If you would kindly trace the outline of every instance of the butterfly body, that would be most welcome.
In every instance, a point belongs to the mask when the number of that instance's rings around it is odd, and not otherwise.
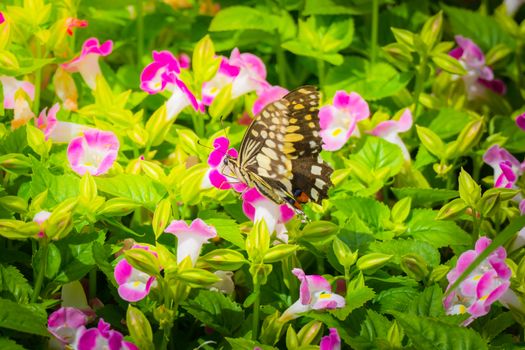
[[[328,189],[331,185],[330,176],[333,170],[320,156],[321,144],[318,110],[319,106],[319,94],[315,86],[304,86],[292,91],[281,99],[267,105],[256,117],[247,130],[240,147],[238,159],[228,156],[224,159],[225,165],[236,178],[250,187],[256,187],[259,192],[277,204],[289,203],[296,211],[302,213],[302,205],[310,200],[319,203],[327,196]]]

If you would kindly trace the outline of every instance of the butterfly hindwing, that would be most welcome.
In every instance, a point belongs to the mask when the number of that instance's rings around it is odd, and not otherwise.
[[[320,204],[323,198],[327,198],[327,192],[332,183],[330,179],[333,169],[325,162],[321,158],[319,154],[316,154],[309,157],[296,159],[292,161],[293,175],[291,182],[292,182],[293,193],[299,193],[303,192],[314,202]]]

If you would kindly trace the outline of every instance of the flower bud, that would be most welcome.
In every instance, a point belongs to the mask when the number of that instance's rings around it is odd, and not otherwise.
[[[169,222],[171,217],[171,202],[169,198],[165,198],[159,202],[155,210],[152,221],[152,225],[156,240],[163,233]]]
[[[335,237],[332,243],[333,250],[336,257],[338,261],[343,267],[348,268],[352,266],[356,261],[358,256],[358,252],[352,253],[351,249],[342,240],[337,237]]]
[[[445,153],[445,147],[443,142],[438,135],[434,133],[431,129],[417,125],[416,130],[419,138],[422,143],[428,151],[440,159],[444,159]]]
[[[306,346],[311,344],[311,343],[316,337],[321,329],[321,328],[323,324],[322,322],[316,320],[312,320],[304,326],[302,327],[297,336],[299,340],[301,346]]]
[[[138,124],[134,124],[133,128],[127,130],[127,134],[128,136],[133,142],[135,144],[139,147],[145,147],[149,137],[148,133],[143,127]]]
[[[283,326],[286,322],[281,321],[279,318],[279,311],[275,311],[274,313],[268,316],[264,319],[263,324],[261,328],[261,332],[260,339],[263,343],[268,344],[272,344],[272,345],[276,344],[279,340],[281,336]]]
[[[22,221],[16,220],[4,219],[0,219],[0,236],[10,239],[24,239],[36,236],[40,230],[40,226],[35,222],[30,222],[26,223]]]
[[[292,244],[279,244],[269,249],[264,255],[263,261],[266,263],[272,263],[280,261],[285,259],[296,252],[299,246]]]
[[[138,348],[146,350],[154,349],[152,329],[150,324],[148,320],[145,316],[139,309],[132,306],[128,304],[128,307],[126,315],[126,321],[129,332],[134,341]]]
[[[122,197],[118,197],[107,200],[97,214],[101,215],[112,216],[123,216],[127,215],[140,206],[140,205],[133,200],[128,198]]]
[[[243,255],[239,252],[229,249],[216,249],[200,257],[199,260],[205,263],[210,266],[214,269],[219,270],[233,271],[241,268],[243,264],[247,263],[247,262]]]
[[[14,154],[7,154],[3,156],[0,156],[0,168],[6,171],[16,173],[18,174],[25,173],[31,168],[32,164],[28,157],[21,154],[16,153]]]
[[[143,159],[140,163],[141,168],[145,175],[154,180],[163,183],[165,180],[166,176],[162,167],[158,164],[150,161],[144,160]]]
[[[23,199],[19,197],[15,196],[5,196],[0,198],[0,205],[9,211],[15,212],[18,213],[25,213],[27,210],[28,205],[26,201]]]
[[[389,342],[391,347],[394,348],[402,348],[402,344],[401,344],[404,337],[404,335],[402,330],[398,325],[396,320],[394,320],[392,325],[389,329],[387,333],[387,339]]]
[[[95,181],[92,175],[88,172],[86,172],[82,177],[80,181],[80,197],[83,202],[88,203],[94,200],[97,196],[98,191],[97,190],[97,186]]]
[[[201,83],[210,80],[216,73],[219,68],[221,60],[219,57],[216,57],[215,52],[214,45],[208,34],[195,45],[191,62],[192,62],[192,67],[196,82]]]
[[[462,214],[463,214],[467,206],[464,200],[460,198],[457,198],[446,204],[441,208],[436,217],[436,220],[452,219],[456,218]]]
[[[457,150],[460,155],[466,154],[475,145],[479,142],[479,139],[483,133],[484,125],[483,119],[482,118],[472,121],[465,126],[460,133],[457,138],[457,142],[458,146]]]
[[[146,273],[151,276],[159,276],[160,266],[158,260],[151,252],[143,249],[134,248],[129,250],[124,251],[125,258],[131,266],[141,271]]]
[[[270,235],[265,221],[262,219],[256,222],[252,229],[249,233],[246,240],[246,250],[251,261],[262,261],[265,254],[268,250],[270,245]]]
[[[48,154],[51,148],[52,142],[48,140],[46,142],[44,134],[41,130],[33,126],[28,124],[26,127],[27,142],[31,149],[41,157]]]
[[[419,281],[427,277],[429,272],[426,262],[420,255],[414,254],[407,254],[402,257],[400,264],[402,270],[410,277],[418,281]]]
[[[420,33],[420,35],[423,41],[430,49],[433,48],[436,43],[440,41],[442,32],[442,27],[443,19],[442,10],[435,15],[426,20]]]
[[[408,51],[414,51],[414,33],[411,32],[407,30],[396,28],[391,28],[391,30],[397,42],[405,46],[410,50]]]
[[[386,254],[380,253],[371,253],[363,256],[357,260],[357,268],[362,271],[370,271],[375,270],[383,266],[390,261],[393,257],[393,255]]]
[[[51,215],[48,219],[45,224],[45,231],[47,236],[53,239],[58,240],[63,238],[69,234],[73,226],[73,221],[72,216],[76,206],[77,206],[78,200],[77,198],[69,198],[62,202],[56,207],[54,209]]]
[[[221,279],[216,275],[208,271],[202,269],[194,268],[188,268],[183,270],[179,270],[177,273],[176,278],[187,283],[193,287],[201,287],[210,285],[220,281]]]
[[[434,283],[438,282],[446,276],[450,269],[450,267],[445,265],[439,265],[435,267],[434,267],[431,272],[429,278],[429,283]]]
[[[301,237],[309,242],[318,242],[326,240],[331,238],[332,236],[337,234],[339,230],[339,226],[331,222],[325,221],[316,221],[307,224],[303,229],[301,233]]]
[[[212,118],[213,119],[217,120],[230,114],[234,105],[231,93],[232,89],[232,85],[231,83],[223,87],[220,91],[215,97],[212,103],[209,108],[209,113]]]
[[[166,106],[164,103],[160,108],[156,110],[146,123],[145,130],[149,136],[148,143],[152,146],[157,146],[163,142],[169,130],[170,125],[175,121],[175,117],[171,120],[167,121],[167,113]]]
[[[66,71],[60,67],[58,67],[55,74],[53,78],[53,82],[55,89],[57,95],[63,103],[63,108],[67,110],[76,111],[78,108],[77,102],[78,100],[78,94],[76,86],[71,74]]]
[[[393,205],[391,212],[391,216],[392,220],[396,223],[403,223],[410,213],[411,203],[411,198],[409,197],[405,197],[400,200]]]
[[[286,348],[292,350],[296,349],[299,347],[299,343],[297,335],[291,324],[289,326],[286,333]]]
[[[460,198],[464,200],[468,205],[472,207],[476,207],[477,202],[481,199],[481,188],[464,169],[461,169],[459,176],[459,190]]]
[[[500,208],[501,202],[501,198],[500,194],[495,192],[489,195],[484,194],[478,204],[479,210],[481,214],[485,217],[489,217],[496,213],[499,208]]]

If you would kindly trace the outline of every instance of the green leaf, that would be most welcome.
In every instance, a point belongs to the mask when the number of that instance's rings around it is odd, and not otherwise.
[[[418,294],[417,290],[411,287],[404,287],[391,288],[383,290],[378,296],[376,300],[380,305],[380,311],[383,313],[389,313],[393,311],[397,311],[404,312],[409,308],[409,306],[417,296]]]
[[[404,162],[404,159],[400,148],[396,145],[377,137],[368,137],[363,146],[357,153],[349,156],[350,160],[360,163],[375,173],[382,173],[388,169],[388,176],[394,176],[400,171]]]
[[[366,319],[361,324],[360,334],[359,337],[354,338],[353,337],[349,343],[352,348],[361,349],[371,349],[380,348],[375,341],[386,340],[387,336],[392,323],[384,316],[370,309],[366,312]],[[374,345],[376,346],[369,346]]]
[[[0,265],[1,282],[0,286],[1,296],[4,298],[9,298],[9,299],[23,304],[28,303],[33,291],[31,287],[26,279],[20,272],[16,267],[9,265],[8,266]]]
[[[217,231],[218,236],[223,239],[233,244],[242,249],[245,247],[244,238],[237,224],[234,220],[228,219],[215,219],[207,219],[206,223],[215,227]]]
[[[48,336],[49,334],[47,330],[47,319],[44,313],[38,312],[37,309],[22,305],[12,301],[4,299],[0,299],[0,328],[6,328],[22,332],[43,336]]]
[[[407,197],[412,199],[412,206],[419,206],[430,205],[435,203],[447,201],[453,198],[455,198],[459,195],[457,191],[453,190],[434,188],[421,188],[404,187],[400,188],[391,188],[392,191],[398,199],[405,198]]]
[[[44,207],[52,207],[60,203],[69,198],[76,197],[79,195],[79,190],[80,178],[77,176],[72,174],[56,175],[52,174],[43,164],[37,162],[33,162],[33,176],[32,176],[30,193],[32,198],[36,197],[39,194],[48,189],[48,192]]]
[[[225,336],[230,336],[236,333],[234,332],[241,327],[244,321],[244,313],[240,305],[236,303],[226,296],[221,293],[205,290],[200,290],[194,298],[188,300],[186,305],[182,307],[193,316],[204,324],[212,328]]]
[[[394,313],[396,319],[403,328],[415,348],[422,350],[430,349],[433,350],[437,349],[444,350],[479,350],[488,349],[486,342],[482,339],[480,335],[473,330],[463,327],[449,324],[427,317],[419,317],[414,315],[399,313]]]
[[[334,65],[341,65],[343,62],[343,56],[337,53],[332,53],[326,54],[309,47],[302,42],[295,40],[285,42],[280,46],[296,55],[310,57],[323,60],[328,62]]]
[[[430,267],[437,266],[440,262],[440,256],[439,251],[430,244],[426,242],[422,241],[407,239],[408,240],[399,239],[380,242],[377,241],[370,244],[369,248],[371,252],[374,252],[394,255],[393,262],[400,264],[402,256],[409,254],[416,254],[422,257]]]
[[[432,286],[427,288],[415,298],[408,304],[408,312],[415,315],[419,316],[423,316],[438,317],[444,315],[444,311],[442,302],[443,300],[443,292],[439,285],[435,284]]]
[[[278,17],[269,14],[250,7],[242,6],[232,6],[223,9],[216,14],[210,24],[209,31],[213,32],[237,30],[261,30],[266,32],[273,33],[277,29],[278,23]]]
[[[344,14],[352,15],[356,15],[365,14],[371,12],[371,5],[367,2],[351,2],[344,0],[305,0],[304,10],[302,11],[302,15],[346,15]],[[387,1],[379,1],[380,3]]]
[[[336,208],[341,211],[344,215],[349,216],[355,215],[377,231],[382,229],[384,221],[389,219],[390,215],[390,212],[387,206],[371,198],[355,197],[344,197],[335,199],[332,201]]]
[[[438,115],[433,117],[431,122],[429,128],[435,133],[442,139],[450,138],[460,133],[463,128],[471,121],[471,117],[466,112],[457,110],[450,108],[440,108]]]
[[[140,204],[152,211],[154,211],[157,203],[163,198],[166,193],[165,188],[161,185],[148,177],[142,175],[128,174],[120,174],[112,177],[99,177],[95,178],[98,190],[116,197],[127,197]]]
[[[461,62],[445,53],[437,53],[431,57],[432,61],[436,64],[436,66],[449,73],[459,75],[463,75],[467,74],[467,72],[461,63]]]
[[[511,326],[516,322],[511,312],[503,312],[498,315],[486,323],[483,327],[481,332],[484,338],[491,340],[497,336],[506,329]]]
[[[8,338],[2,337],[0,337],[0,349],[7,350],[25,350],[25,348],[14,341]]]
[[[258,348],[262,350],[277,350],[277,348],[268,345],[264,345],[252,340],[247,339],[243,338],[233,338],[225,337],[225,338],[230,345],[232,349],[246,350],[250,349],[254,349]]]
[[[344,321],[352,311],[361,307],[370,300],[374,298],[375,292],[369,287],[364,286],[353,290],[348,291],[345,297],[346,303],[345,307],[338,309],[332,311],[332,314],[337,318],[342,321]]]
[[[411,219],[407,224],[407,233],[416,239],[427,242],[436,248],[458,245],[472,245],[472,237],[469,235],[452,221],[435,220],[437,212],[429,210],[413,210]]]

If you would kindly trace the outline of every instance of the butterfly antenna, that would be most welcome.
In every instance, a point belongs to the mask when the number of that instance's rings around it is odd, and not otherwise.
[[[224,125],[224,119],[223,121],[224,116],[221,116],[219,120],[220,120],[221,126],[223,130],[225,137],[228,138],[228,135],[227,130]]]
[[[205,148],[206,148],[214,150],[215,148],[208,146],[200,142],[200,140],[197,140],[197,144]]]

